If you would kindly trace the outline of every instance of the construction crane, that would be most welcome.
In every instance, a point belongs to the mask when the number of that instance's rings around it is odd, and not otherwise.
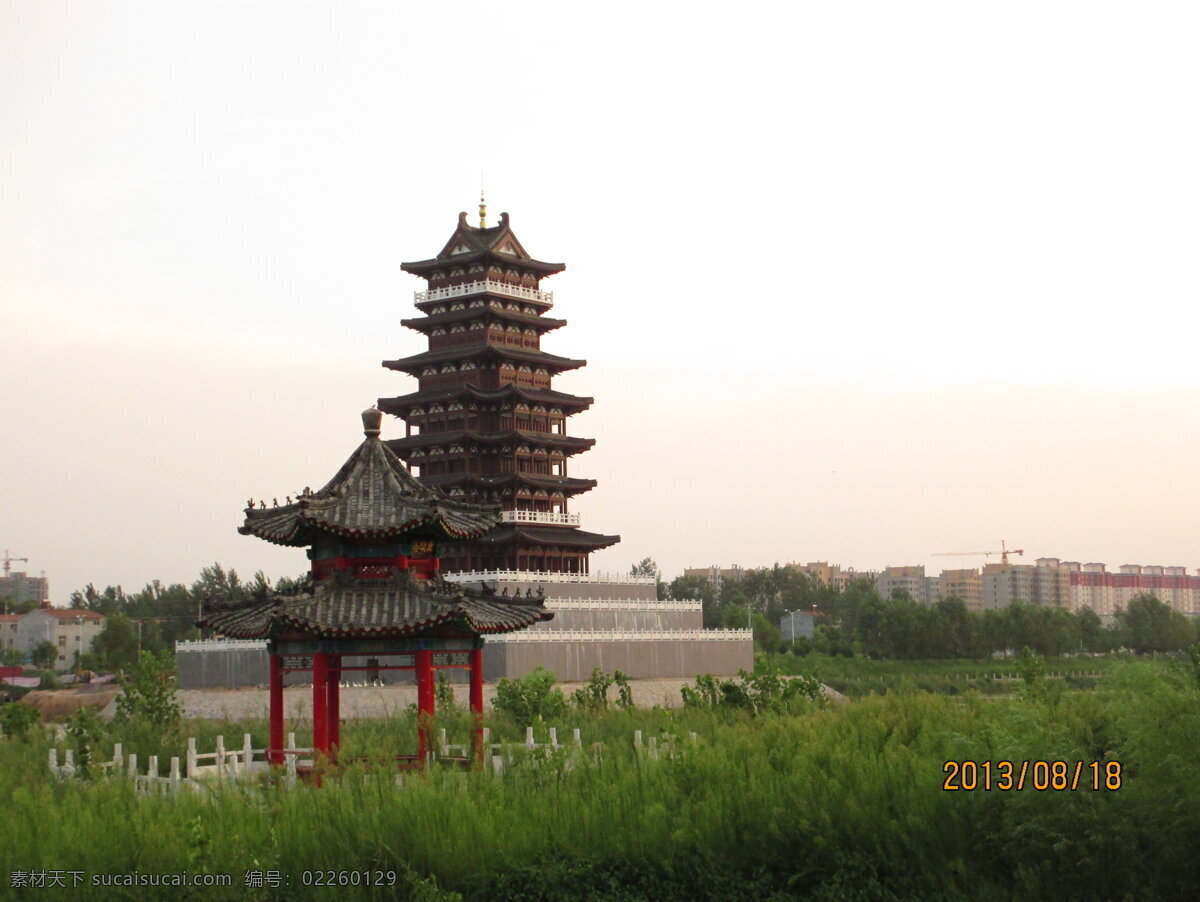
[[[26,557],[10,557],[8,549],[5,549],[4,556],[4,573],[6,577],[11,576],[11,564],[15,562],[24,562],[28,563],[29,559]]]
[[[995,550],[960,552],[956,552],[934,553],[934,556],[967,556],[980,555],[984,556],[1001,555],[1001,560],[1002,566],[1007,567],[1009,566],[1008,554],[1024,555],[1024,549],[1008,549],[1005,540],[1000,540],[1001,550],[997,551]]]

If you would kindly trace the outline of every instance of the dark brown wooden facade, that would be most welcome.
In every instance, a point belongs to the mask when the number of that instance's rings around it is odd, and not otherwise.
[[[587,362],[543,352],[541,336],[566,324],[547,315],[553,300],[540,281],[566,267],[531,258],[511,231],[508,214],[501,214],[499,226],[486,227],[482,207],[480,227],[470,226],[464,212],[453,235],[436,258],[402,264],[403,270],[427,280],[427,289],[415,297],[421,316],[402,323],[428,337],[427,351],[383,364],[419,379],[416,393],[379,400],[379,408],[406,421],[406,437],[387,443],[424,484],[442,489],[453,499],[502,507],[502,523],[480,539],[461,543],[443,553],[442,566],[447,571],[520,570],[587,573],[589,553],[616,543],[620,537],[582,531],[570,507],[571,498],[594,487],[596,481],[571,474],[573,457],[593,446],[595,440],[567,435],[567,418],[588,408],[593,400],[553,390],[552,379],[558,373],[584,366]]]

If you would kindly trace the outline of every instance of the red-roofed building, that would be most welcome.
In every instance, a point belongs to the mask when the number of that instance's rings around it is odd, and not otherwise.
[[[105,618],[96,612],[86,609],[73,609],[50,607],[43,607],[22,615],[18,619],[14,645],[27,654],[31,653],[34,647],[43,641],[50,641],[57,650],[56,670],[64,671],[73,668],[76,663],[76,654],[90,652],[94,640],[103,628]]]

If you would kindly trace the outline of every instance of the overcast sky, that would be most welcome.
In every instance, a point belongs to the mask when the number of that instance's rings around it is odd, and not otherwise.
[[[459,210],[475,213],[482,170],[492,217],[504,210],[529,253],[568,268],[546,283],[569,326],[546,337],[545,350],[590,361],[554,386],[597,399],[570,431],[598,441],[571,469],[600,483],[575,503],[586,529],[624,537],[593,559],[593,570],[621,570],[649,555],[672,577],[686,566],[825,560],[866,570],[892,564],[979,566],[982,557],[934,558],[931,553],[1017,546],[1033,557],[1198,566],[1199,308],[1200,13],[1193,3],[936,2],[755,3],[214,3],[0,1],[0,544],[48,575],[56,604],[84,584],[190,581],[210,561],[276,576],[303,571],[304,554],[236,535],[245,498],[280,496],[326,481],[362,439],[358,412],[377,398],[414,391],[416,382],[379,364],[424,350],[424,338],[400,326],[423,282],[400,272],[399,262],[432,257],[452,233]]]

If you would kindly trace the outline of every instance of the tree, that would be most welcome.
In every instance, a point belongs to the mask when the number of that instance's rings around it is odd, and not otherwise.
[[[656,596],[658,600],[664,600],[667,596],[667,585],[662,581],[660,569],[652,558],[647,557],[631,567],[630,575],[636,577],[654,577],[656,584]]]
[[[182,715],[182,708],[178,702],[175,688],[174,663],[168,655],[157,656],[147,651],[142,651],[123,686],[124,691],[117,699],[116,719],[121,722],[141,721],[163,732],[173,732],[178,728]]]
[[[101,631],[93,641],[93,646],[108,667],[115,669],[125,669],[133,666],[138,660],[139,650],[136,626],[124,615],[117,614],[107,618]]]
[[[45,670],[52,670],[57,660],[57,650],[54,644],[48,640],[42,640],[33,647],[31,654],[31,660],[35,667]]]
[[[1127,609],[1117,615],[1123,629],[1125,644],[1140,655],[1149,652],[1164,651],[1183,646],[1174,644],[1180,642],[1187,644],[1186,629],[1181,629],[1179,623],[1172,618],[1173,610],[1153,595],[1141,594],[1132,598]]]
[[[1089,607],[1084,607],[1077,613],[1078,626],[1081,646],[1085,651],[1094,653],[1111,651],[1111,632],[1105,629],[1098,614]]]
[[[669,598],[677,601],[690,600],[698,600],[702,602],[703,618],[703,627],[708,628],[718,628],[722,622],[722,614],[715,588],[705,577],[682,575],[673,579],[666,589]]]
[[[25,655],[21,649],[11,646],[6,646],[0,654],[0,664],[7,666],[18,666],[24,663]]]

